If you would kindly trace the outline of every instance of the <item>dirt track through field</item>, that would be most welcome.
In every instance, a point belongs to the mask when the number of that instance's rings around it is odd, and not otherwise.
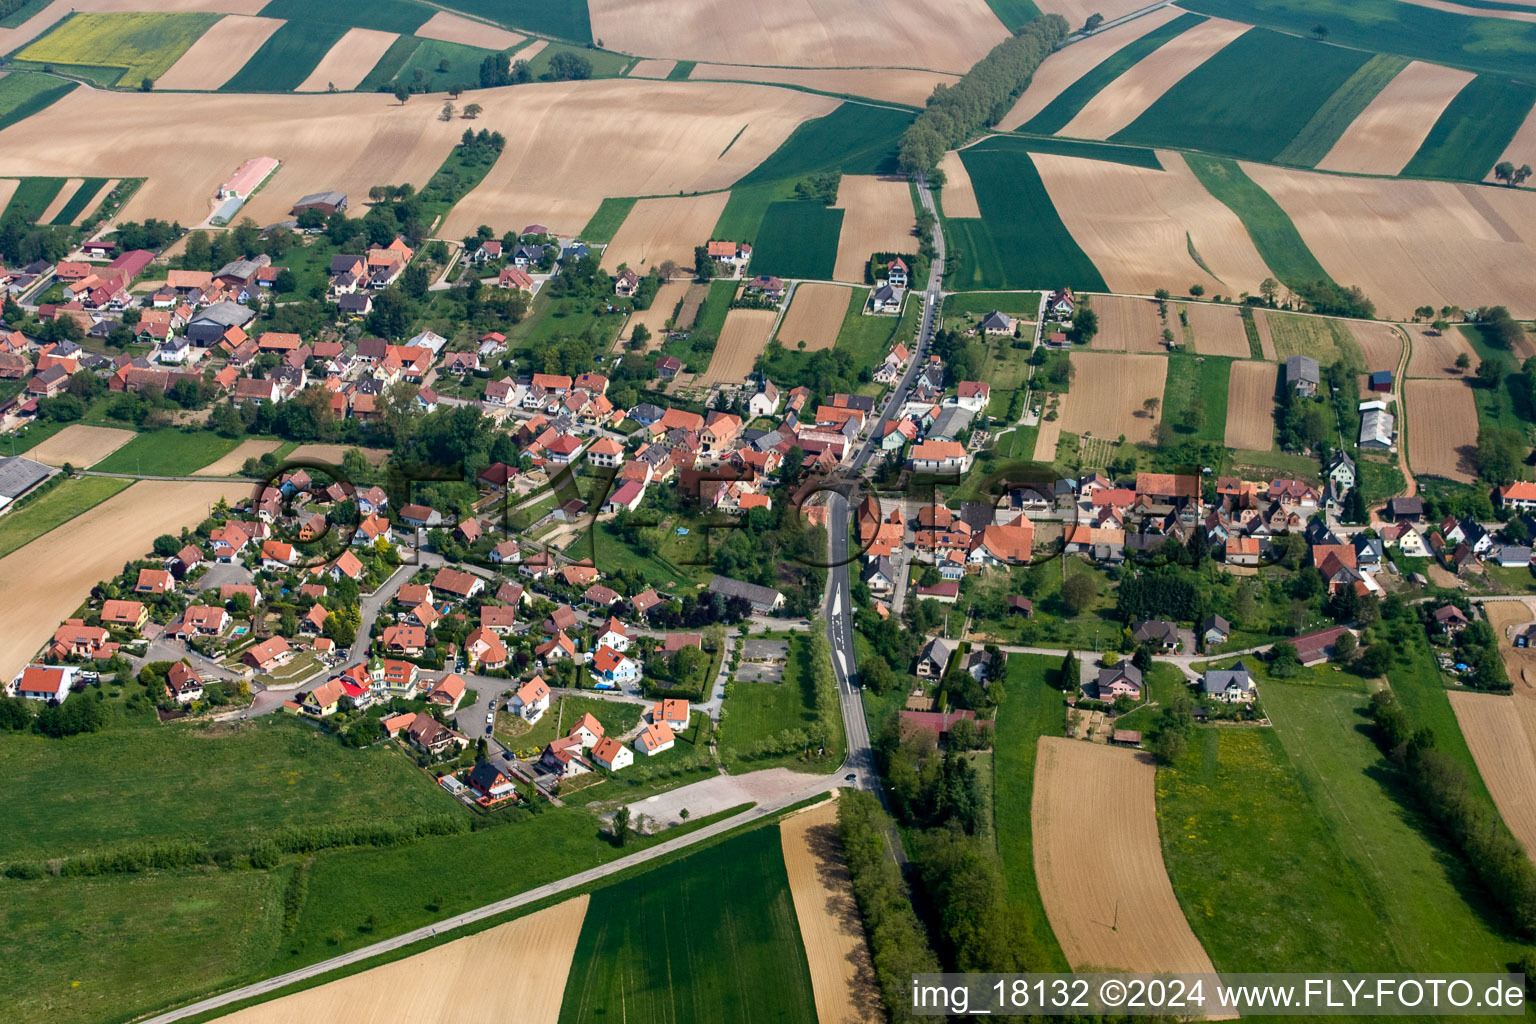
[[[592,34],[608,48],[636,55],[735,64],[792,67],[905,67],[964,73],[1009,33],[984,0],[889,0],[875,9],[836,0],[787,0],[779,4],[743,4],[730,0],[697,0],[681,6],[674,0],[589,0]]]
[[[1476,408],[1470,383],[1459,380],[1412,380],[1405,382],[1405,400],[1407,407],[1407,438],[1410,469],[1417,476],[1434,475],[1469,484],[1475,479],[1474,459],[1478,429]]]
[[[446,11],[439,11],[414,31],[415,36],[490,49],[505,50],[513,48],[525,40],[526,36]]]
[[[818,1021],[822,1024],[875,1024],[885,1018],[880,1011],[880,995],[860,915],[851,892],[851,880],[837,832],[837,804],[834,799],[792,816],[780,825],[783,857],[809,968]]]
[[[327,1024],[453,1024],[515,1020],[520,1024],[555,1024],[589,900],[585,893],[554,906],[400,960],[217,1018],[217,1024],[289,1024],[294,1021],[323,1021]]]
[[[1073,237],[1096,266],[1112,291],[1148,295],[1163,287],[1178,293],[1198,281],[1209,294],[1257,293],[1260,282],[1271,274],[1238,217],[1204,188],[1178,153],[1159,151],[1163,171],[1052,154],[1031,155],[1055,207]]]
[[[937,167],[945,179],[940,198],[944,215],[950,218],[980,218],[981,214],[972,183],[958,151],[947,151]]]
[[[705,386],[721,383],[742,383],[751,372],[756,360],[769,340],[777,315],[774,310],[734,309],[728,312],[720,335],[707,370],[697,378],[696,384]]]
[[[228,15],[217,22],[195,42],[154,85],[159,90],[217,90],[232,77],[285,21],[281,19]]]
[[[84,182],[82,178],[68,178],[63,184],[48,205],[36,219],[36,224],[50,224],[74,196]]]
[[[1166,352],[1161,335],[1165,325],[1159,314],[1155,300],[1113,295],[1093,295],[1088,303],[1099,318],[1098,331],[1088,344],[1092,350],[1141,352],[1146,353]],[[1169,326],[1177,327],[1171,305]]]
[[[667,78],[676,66],[676,60],[658,59],[644,59],[636,62],[627,73],[629,77],[659,80]]]
[[[1061,418],[1061,430],[1111,439],[1123,434],[1131,442],[1151,441],[1158,418],[1145,413],[1144,404],[1150,398],[1162,399],[1168,362],[1165,356],[1077,351],[1070,357],[1076,372],[1071,385],[1071,397]]]
[[[1418,306],[1505,304],[1516,317],[1536,314],[1536,278],[1525,270],[1536,261],[1536,193],[1502,189],[1478,189],[1482,202],[1470,201],[1457,184],[1403,179],[1344,177],[1243,162],[1242,168],[1283,207],[1314,255],[1334,280],[1345,286],[1358,285],[1376,302],[1378,317],[1403,320]]]
[[[1389,324],[1370,321],[1351,320],[1346,322],[1361,351],[1367,372],[1390,371],[1395,375],[1401,358],[1403,340],[1396,328]]]
[[[649,309],[632,313],[620,334],[620,339],[626,341],[632,338],[635,326],[643,324],[650,332],[651,338],[646,344],[646,352],[658,350],[665,339],[666,321],[672,317],[691,286],[687,280],[674,280],[662,283]]]
[[[1159,841],[1154,792],[1155,771],[1149,755],[1076,740],[1043,736],[1039,741],[1031,815],[1035,869],[1047,915],[1068,962],[1075,969],[1123,969],[1133,971],[1214,972],[1214,967],[1187,923],[1167,877]]]
[[[260,439],[248,439],[241,442],[236,448],[212,463],[196,471],[191,475],[200,476],[231,476],[238,475],[245,461],[250,458],[257,458],[280,447],[281,443],[277,441]]]
[[[61,621],[71,615],[98,582],[120,571],[126,562],[146,556],[156,536],[200,523],[209,514],[209,506],[223,497],[233,501],[250,496],[250,485],[226,482],[205,483],[140,481],[0,560],[0,618],[7,626],[0,634],[0,679],[11,680],[46,641]]]
[[[1324,158],[1317,165],[1317,169],[1343,172],[1394,175],[1398,174],[1418,150],[1444,109],[1475,76],[1467,71],[1415,61],[1409,64],[1382,89],[1348,127]]]
[[[798,86],[825,92],[858,96],[919,107],[923,106],[935,87],[940,84],[955,84],[958,75],[906,68],[790,68],[700,63],[689,74],[690,80],[719,80],[757,82]]]
[[[1231,305],[1193,302],[1183,305],[1194,339],[1194,349],[1198,354],[1245,358],[1251,354],[1240,307]]]
[[[53,466],[63,466],[66,462],[79,469],[85,469],[99,462],[135,437],[136,433],[131,430],[73,424],[27,451],[21,453],[24,457]]]
[[[1528,856],[1536,858],[1536,800],[1531,799],[1536,790],[1536,701],[1529,696],[1470,693],[1450,690],[1447,695],[1478,770],[1506,824],[1525,848]]]
[[[1408,377],[1440,378],[1469,376],[1475,370],[1479,358],[1462,332],[1453,326],[1442,333],[1434,331],[1432,327],[1420,324],[1407,324],[1403,326],[1412,341],[1412,352],[1407,369]],[[1467,355],[1469,367],[1461,370],[1454,365],[1459,355]]]
[[[904,178],[861,175],[844,175],[841,179],[836,207],[845,211],[840,232],[834,274],[836,280],[858,283],[866,283],[866,263],[874,252],[915,252],[918,244],[915,235],[915,213],[909,185]]]
[[[693,269],[695,247],[706,243],[728,200],[728,191],[694,196],[641,199],[635,203],[604,253],[601,268],[612,275],[624,263],[641,275],[669,259],[685,269]]]
[[[369,73],[397,38],[395,33],[359,28],[350,28],[330,49],[301,84],[295,88],[296,92],[325,92],[333,85],[337,91],[353,90]]]
[[[1273,448],[1274,430],[1274,399],[1279,367],[1276,363],[1241,360],[1231,365],[1224,444],[1229,448],[1266,452]]]
[[[796,286],[793,298],[776,336],[787,351],[800,350],[800,343],[804,342],[804,352],[833,348],[856,289],[841,286],[818,283],[802,283]]]
[[[1246,31],[1249,26],[1214,17],[1174,37],[1122,74],[1091,99],[1058,134],[1080,138],[1105,139],[1129,125],[1169,89]]]
[[[996,126],[999,131],[1013,131],[1034,117],[1067,88],[1118,50],[1182,15],[1183,11],[1170,5],[1101,32],[1087,39],[1052,53],[1035,72],[1028,86],[1010,111]]]

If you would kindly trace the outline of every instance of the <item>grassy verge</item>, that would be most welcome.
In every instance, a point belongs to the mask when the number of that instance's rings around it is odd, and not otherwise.
[[[106,500],[132,484],[130,480],[109,478],[85,477],[65,480],[38,497],[0,516],[0,557],[8,554]]]

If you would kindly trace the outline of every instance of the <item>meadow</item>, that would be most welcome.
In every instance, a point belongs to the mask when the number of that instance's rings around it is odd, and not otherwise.
[[[431,7],[406,0],[370,0],[366,3],[353,3],[346,0],[272,0],[260,10],[260,16],[295,21],[308,25],[332,24],[410,34],[432,15]]]
[[[561,1006],[561,1024],[618,1019],[642,1024],[680,1020],[739,1020],[796,1022],[815,1019],[809,970],[792,901],[777,829],[758,829],[688,856],[667,872],[642,875],[592,894]]]
[[[136,13],[82,13],[69,18],[52,31],[17,54],[18,59],[45,64],[78,67],[103,67],[121,70],[111,83],[127,88],[138,88],[144,80],[157,79],[218,19],[219,15],[202,13]]]
[[[34,499],[12,509],[0,519],[0,556],[6,555],[112,496],[130,485],[132,481],[119,478],[85,477],[63,481]]]
[[[1269,162],[1297,136],[1313,116],[1367,61],[1370,55],[1263,30],[1250,30],[1222,49],[1165,92],[1131,124],[1112,136],[1112,140],[1149,145],[1171,145]],[[1273,88],[1274,82],[1284,80],[1286,89]]]
[[[995,310],[1007,313],[1017,318],[1034,320],[1038,315],[1041,296],[1038,291],[1021,292],[978,292],[953,294],[945,297],[942,311],[944,316],[984,316]]]
[[[1307,246],[1291,219],[1273,198],[1249,178],[1236,161],[1189,153],[1184,158],[1208,191],[1236,214],[1243,223],[1260,255],[1281,282],[1292,288],[1310,282],[1329,279],[1328,274]]]
[[[582,232],[581,239],[588,244],[605,244],[611,241],[635,204],[636,198],[605,198]]]
[[[1499,76],[1479,75],[1460,91],[1446,108],[1402,173],[1406,175],[1481,181],[1488,175],[1536,103],[1536,85]]]
[[[1222,445],[1226,423],[1229,378],[1232,359],[1208,356],[1201,357],[1185,352],[1170,355],[1160,417],[1162,421],[1171,424],[1175,434]]]
[[[300,85],[347,29],[345,24],[290,20],[277,30],[220,89],[225,92],[287,92]]]
[[[239,442],[235,439],[225,438],[208,431],[184,431],[174,427],[141,434],[90,469],[98,472],[140,474],[148,476],[175,476],[188,474],[209,464],[233,449]]]
[[[771,203],[767,208],[756,236],[751,267],[754,274],[768,274],[785,278],[832,279],[838,243],[845,211],[825,206],[815,201],[789,200]]]
[[[785,730],[809,730],[816,721],[810,642],[808,636],[796,634],[789,638],[789,654],[781,683],[733,681],[730,685],[730,693],[716,744],[728,770],[734,773],[786,766],[799,770],[811,770],[799,762],[799,752],[769,757],[752,757],[751,752],[756,743],[772,740]],[[838,742],[831,758],[824,759],[825,771],[835,768],[840,761],[837,751],[843,745]],[[842,734],[840,729],[836,737],[841,742]]]
[[[558,54],[567,54],[584,58],[591,64],[592,72],[590,78],[616,77],[621,74],[631,61],[631,57],[598,49],[579,48],[570,46],[550,45],[543,48],[529,60],[529,72],[537,79],[548,72],[551,60]]]
[[[538,722],[530,726],[514,715],[504,714],[498,716],[497,738],[514,750],[531,751],[569,733],[574,724],[585,714],[591,714],[603,725],[606,735],[617,737],[639,724],[642,708],[638,704],[609,701],[598,698],[567,695],[558,697]]]
[[[64,81],[49,75],[19,71],[13,71],[0,79],[0,130],[44,109],[77,87],[77,83]]]
[[[1317,110],[1291,141],[1273,157],[1276,162],[1312,167],[1322,160],[1354,120],[1409,62],[1406,58],[1378,53],[1359,67]]]
[[[474,85],[478,83],[478,70],[482,59],[498,51],[489,49],[432,39],[423,39],[413,50],[409,56],[390,78],[412,86],[419,71],[430,92],[445,92],[452,86],[458,84]],[[463,106],[469,100],[460,100],[459,107]]]
[[[589,13],[586,0],[567,0],[561,3],[549,3],[544,0],[440,0],[437,6],[511,27],[585,44],[593,41]]]

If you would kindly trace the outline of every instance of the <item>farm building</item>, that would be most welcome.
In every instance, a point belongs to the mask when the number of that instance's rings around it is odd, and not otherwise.
[[[1360,447],[1384,450],[1392,448],[1395,431],[1395,423],[1393,415],[1386,411],[1385,402],[1367,402],[1360,405],[1361,421],[1359,440]]]
[[[1340,626],[1295,638],[1289,642],[1297,649],[1299,659],[1303,665],[1315,665],[1329,660],[1333,655],[1335,643],[1342,634],[1348,631],[1346,627]]]
[[[48,466],[20,456],[0,458],[0,509],[4,508],[12,502],[18,499],[46,480],[56,471]]]
[[[348,198],[347,193],[336,191],[327,191],[307,195],[296,201],[291,209],[292,214],[296,215],[307,210],[314,210],[327,216],[339,210],[347,210]]]
[[[1285,360],[1285,379],[1287,388],[1295,390],[1297,394],[1308,397],[1315,395],[1320,382],[1320,368],[1317,360],[1308,356],[1294,355]]]
[[[235,198],[248,199],[281,164],[277,159],[269,157],[257,157],[246,160],[218,189],[217,197],[221,199]]]
[[[1383,370],[1374,372],[1369,375],[1369,390],[1376,392],[1390,392],[1392,385],[1392,372]]]
[[[715,574],[707,587],[711,593],[718,593],[727,598],[740,597],[747,599],[751,603],[754,613],[762,615],[769,614],[783,607],[784,597],[780,592],[772,588],[748,583]]]

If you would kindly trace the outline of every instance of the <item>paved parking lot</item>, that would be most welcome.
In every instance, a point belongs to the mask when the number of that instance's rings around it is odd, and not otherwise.
[[[667,827],[682,822],[680,810],[687,809],[691,818],[703,817],[746,802],[767,803],[803,792],[807,795],[814,790],[841,784],[841,776],[800,773],[783,768],[775,768],[737,776],[717,776],[629,804],[632,815],[644,814],[651,827]]]
[[[743,658],[747,661],[777,661],[782,662],[787,660],[789,647],[788,641],[783,640],[761,639],[747,638],[743,646]]]
[[[741,664],[735,674],[736,680],[748,682],[782,683],[784,673],[784,664],[746,662]]]

